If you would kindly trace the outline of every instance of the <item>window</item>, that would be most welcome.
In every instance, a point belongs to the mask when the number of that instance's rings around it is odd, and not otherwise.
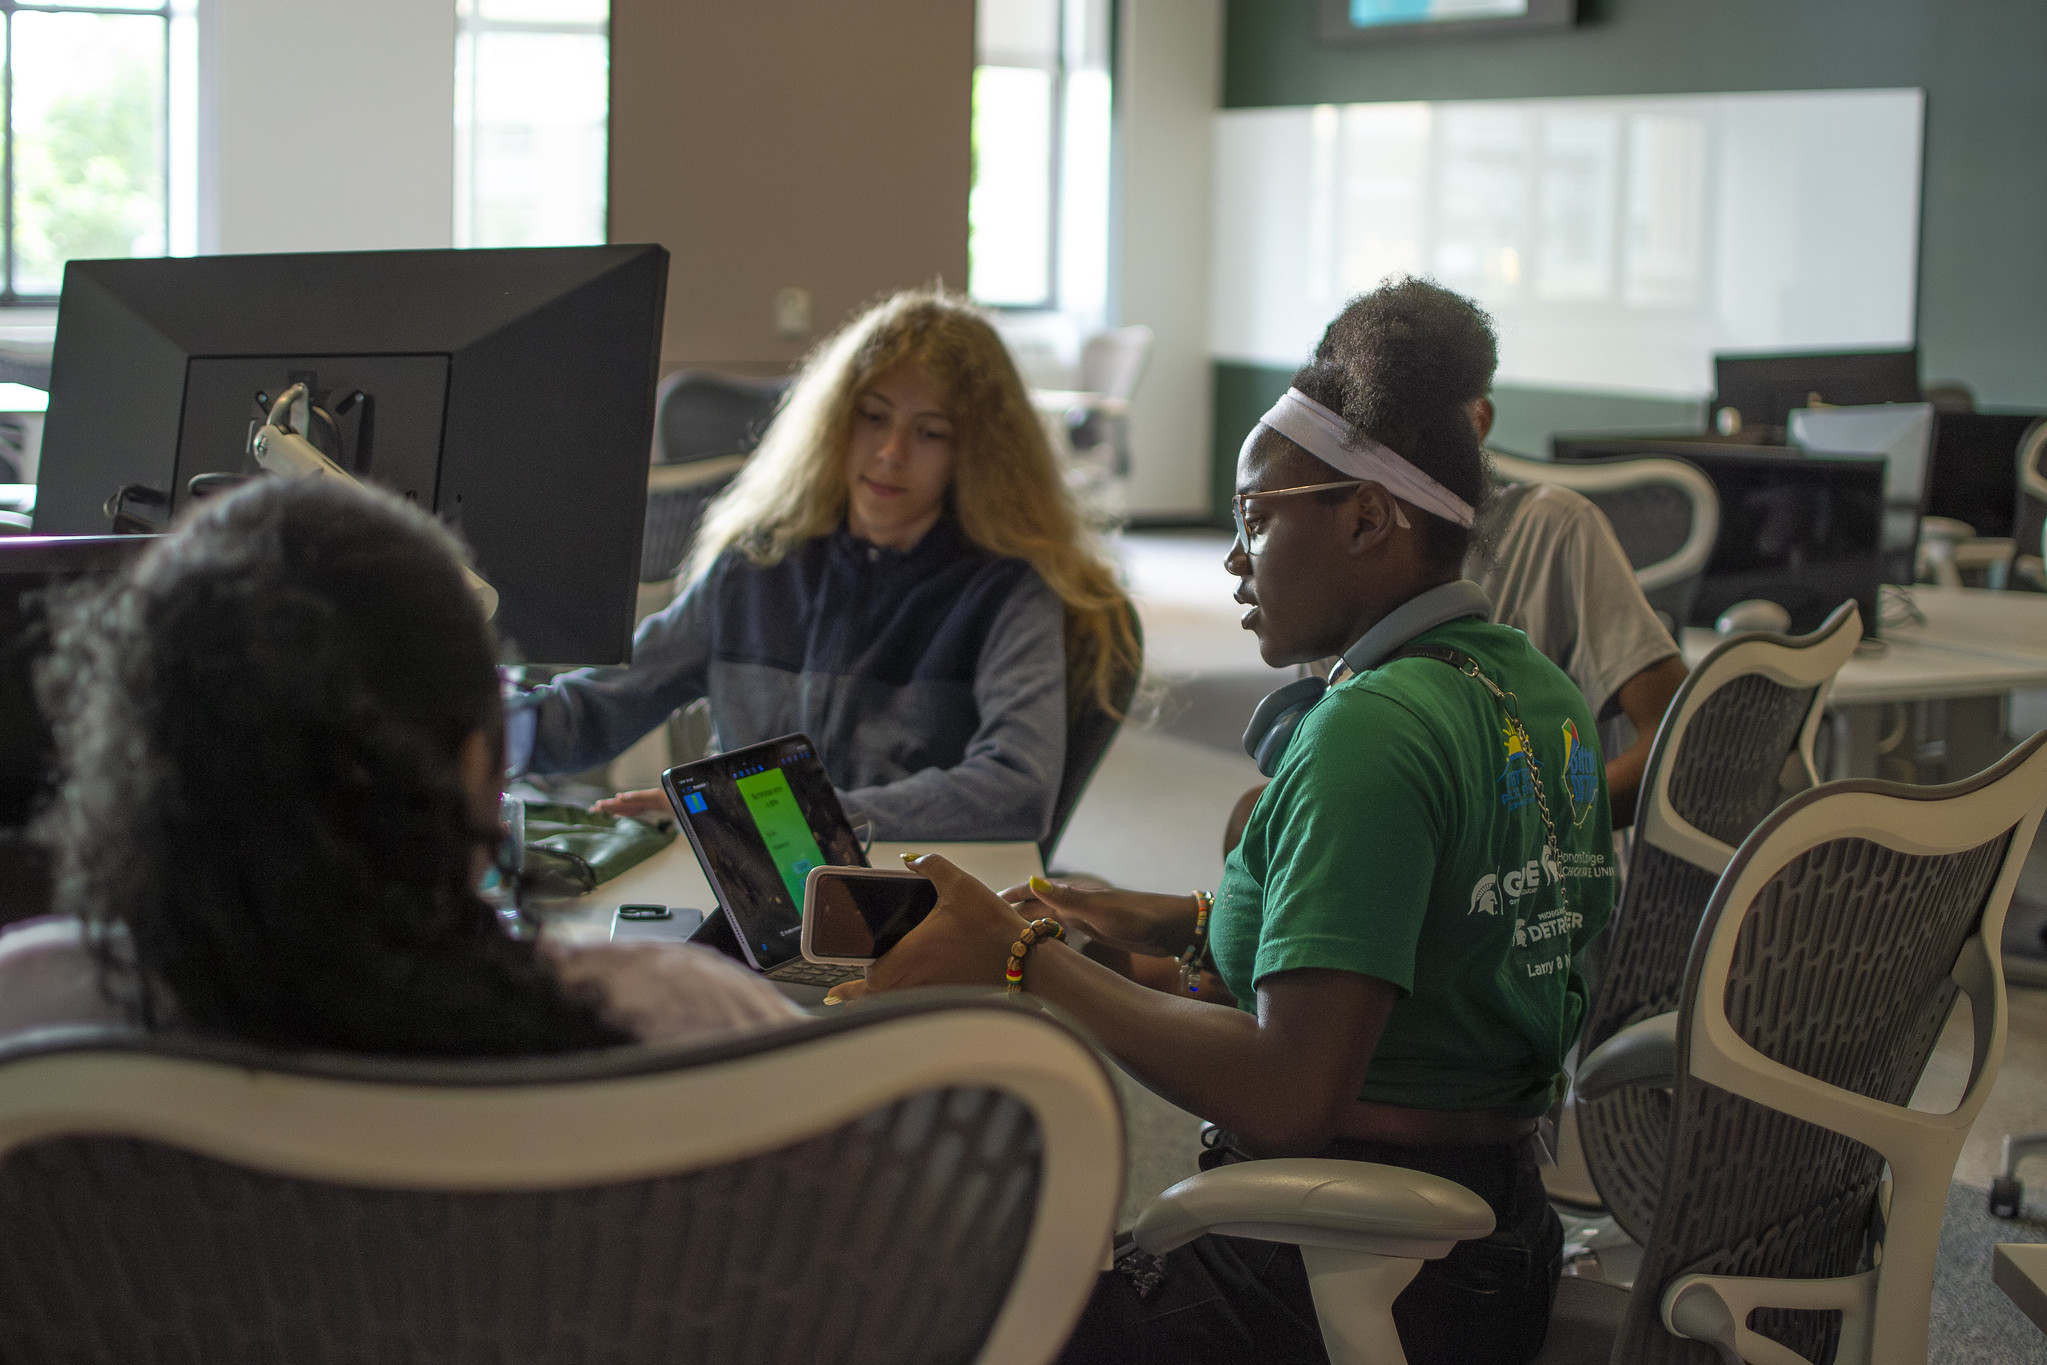
[[[191,159],[189,153],[195,44],[188,0],[93,0],[88,4],[0,0],[2,69],[0,74],[0,269],[0,305],[48,305],[59,292],[65,262],[73,258],[151,256],[190,251]]]
[[[978,0],[972,137],[974,173],[970,204],[970,293],[991,306],[1100,314],[1106,299],[1111,107],[1109,36],[1110,0]]]
[[[609,0],[457,0],[455,245],[467,248],[599,244],[606,240],[606,185],[608,142]]]

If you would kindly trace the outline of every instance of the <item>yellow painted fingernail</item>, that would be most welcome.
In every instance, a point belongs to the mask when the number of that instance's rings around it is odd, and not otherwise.
[[[1033,874],[1028,879],[1027,883],[1031,890],[1036,893],[1052,892],[1056,889],[1044,878]]]
[[[926,855],[919,853],[903,853],[898,856],[906,863],[913,863],[918,859]]]
[[[823,999],[822,1004],[828,1006],[842,1006],[845,1002],[843,998],[833,995],[828,995]]]

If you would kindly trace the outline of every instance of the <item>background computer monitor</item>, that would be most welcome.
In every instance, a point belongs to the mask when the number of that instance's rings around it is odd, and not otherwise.
[[[1715,394],[1710,411],[1716,415],[1726,407],[1739,412],[1742,430],[1785,428],[1790,410],[1810,406],[1813,396],[1828,405],[1864,405],[1886,403],[1915,403],[1922,400],[1916,347],[1908,350],[1835,353],[1723,354],[1715,356]]]
[[[1935,423],[1934,408],[1928,403],[1844,407],[1798,408],[1789,413],[1787,433],[1788,444],[1816,457],[1855,456],[1882,458],[1886,463],[1885,499],[1889,504],[1920,509],[1925,504]]]
[[[1929,403],[1794,409],[1787,422],[1789,444],[1815,459],[1881,458],[1886,467],[1883,545],[1885,582],[1910,583],[1916,576],[1916,550],[1927,497],[1936,414]]]
[[[1579,441],[1563,446],[1573,454],[1605,460],[1653,455],[1679,458],[1694,464],[1712,480],[1720,501],[1719,529],[1686,625],[1711,626],[1730,604],[1751,598],[1775,601],[1790,613],[1794,632],[1814,630],[1843,600],[1857,600],[1866,634],[1878,633],[1879,582],[1885,581],[1887,558],[1882,551],[1884,512],[1884,463],[1880,460],[1850,458],[1818,460],[1781,448],[1675,441]]]
[[[48,893],[45,859],[26,841],[26,829],[49,795],[55,756],[50,728],[36,703],[33,682],[35,663],[47,654],[50,642],[47,614],[51,590],[80,580],[99,579],[113,573],[151,542],[146,536],[72,538],[0,537],[0,923],[42,912]]]
[[[2016,456],[2025,435],[2042,417],[2038,412],[1998,413],[1940,411],[1937,415],[1936,433],[1925,506],[1926,515],[1955,518],[1971,526],[1979,536],[2000,537],[2014,536],[2017,526]],[[2037,537],[2020,552],[2038,553]]]
[[[64,277],[34,522],[38,534],[104,534],[108,497],[130,485],[152,490],[160,501],[140,509],[158,520],[187,501],[194,475],[257,470],[247,445],[265,396],[304,380],[334,422],[313,421],[310,437],[347,470],[431,509],[472,546],[479,572],[501,595],[495,623],[512,656],[531,663],[614,664],[630,658],[668,258],[658,245],[513,250],[379,252],[70,262]]]

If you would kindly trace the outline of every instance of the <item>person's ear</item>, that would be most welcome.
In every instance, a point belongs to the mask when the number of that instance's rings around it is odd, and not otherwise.
[[[1394,498],[1382,485],[1367,483],[1359,487],[1346,505],[1345,512],[1349,549],[1353,555],[1372,553],[1384,546],[1394,533],[1399,521],[1399,514]]]
[[[1480,397],[1472,402],[1469,408],[1471,421],[1481,445],[1485,442],[1495,422],[1496,410],[1490,397]]]

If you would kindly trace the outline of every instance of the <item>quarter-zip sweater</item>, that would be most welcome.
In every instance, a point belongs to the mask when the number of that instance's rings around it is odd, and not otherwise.
[[[690,701],[708,696],[716,746],[729,750],[797,731],[810,735],[849,813],[870,819],[875,838],[949,840],[1041,839],[1048,830],[1063,767],[1066,717],[1063,604],[1025,560],[994,556],[972,544],[948,515],[907,552],[878,547],[840,530],[799,544],[780,563],[764,568],[733,552],[637,629],[631,665],[567,673],[516,703],[537,711],[531,768],[540,773],[580,771],[608,761]]]

